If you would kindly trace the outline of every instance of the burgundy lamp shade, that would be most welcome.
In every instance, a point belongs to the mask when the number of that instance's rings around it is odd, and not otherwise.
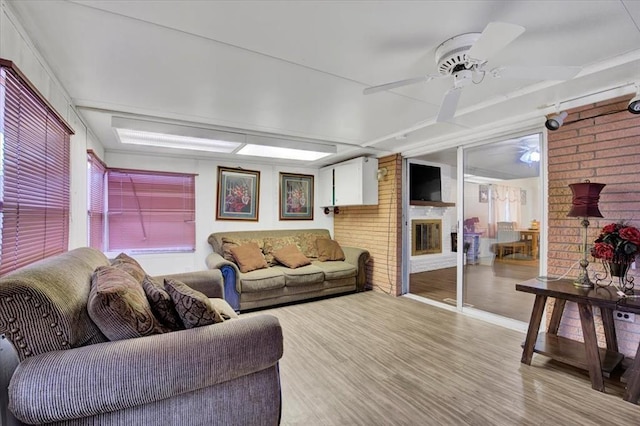
[[[571,184],[569,186],[573,194],[572,205],[571,209],[567,215],[569,217],[603,217],[598,207],[598,204],[600,193],[606,185],[598,183],[587,182]]]

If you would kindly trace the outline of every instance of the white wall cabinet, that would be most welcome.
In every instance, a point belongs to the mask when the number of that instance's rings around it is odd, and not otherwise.
[[[360,157],[354,159],[322,168],[319,173],[320,207],[335,206],[366,205],[378,205],[378,182],[377,178],[378,164],[378,159],[367,157]]]

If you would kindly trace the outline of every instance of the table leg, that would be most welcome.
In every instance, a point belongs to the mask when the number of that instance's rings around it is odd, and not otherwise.
[[[603,325],[607,349],[613,351],[618,352],[617,336],[616,334],[613,313],[612,309],[603,307],[601,310],[601,314]]]
[[[555,299],[551,317],[548,328],[548,333],[551,334],[557,335],[565,305],[566,303],[566,299]]]
[[[629,369],[627,377],[627,385],[624,393],[623,400],[637,404],[638,404],[640,397],[640,344],[639,344],[637,352],[633,362]]]
[[[592,383],[592,388],[599,391],[604,392],[604,382],[602,373],[600,357],[596,334],[592,308],[590,304],[583,304],[579,303],[578,308],[580,316],[587,362],[587,366],[589,371],[589,375]]]
[[[523,349],[523,352],[521,362],[530,366],[535,346],[547,297],[543,295],[536,295],[527,333]]]

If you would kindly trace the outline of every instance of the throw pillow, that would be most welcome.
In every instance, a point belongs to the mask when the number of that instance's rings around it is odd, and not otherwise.
[[[345,256],[343,251],[337,241],[329,239],[317,239],[316,243],[318,250],[318,261],[336,261],[345,260]]]
[[[280,263],[288,267],[293,269],[310,264],[310,260],[301,252],[295,244],[294,244],[283,247],[282,249],[278,250],[273,253],[274,258]]]
[[[326,236],[317,233],[309,232],[299,233],[296,237],[296,243],[304,255],[309,258],[317,258],[318,256],[316,243],[316,239],[321,238],[327,238]]]
[[[90,317],[106,337],[112,341],[163,333],[170,331],[155,318],[145,294],[139,283],[129,273],[111,266],[101,266],[95,270],[92,276],[90,293],[87,302],[87,309]]]
[[[231,248],[237,247],[249,243],[255,243],[262,251],[264,243],[262,239],[243,238],[234,238],[222,237],[222,255],[227,261],[236,262],[231,253]]]
[[[258,269],[269,267],[261,251],[256,243],[248,243],[243,245],[230,248],[231,253],[241,272],[246,273]]]
[[[165,279],[165,288],[174,303],[177,312],[185,328],[187,329],[223,322],[224,320],[220,314],[213,306],[205,295],[191,288],[182,282],[172,279]]]
[[[292,244],[296,244],[296,238],[292,236],[286,236],[284,237],[266,237],[264,240],[264,245],[263,250],[265,258],[270,267],[277,263],[273,255],[274,252]]]
[[[141,285],[146,274],[140,264],[134,259],[124,253],[120,253],[111,263],[111,265],[128,273],[134,277]]]
[[[170,296],[164,288],[158,282],[147,275],[142,282],[142,286],[149,302],[152,311],[162,324],[172,330],[177,330],[184,329],[182,322],[176,310],[173,302]]]

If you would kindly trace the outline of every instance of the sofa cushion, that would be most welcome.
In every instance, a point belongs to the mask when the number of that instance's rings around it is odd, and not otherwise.
[[[283,266],[278,265],[271,268],[282,271],[285,277],[285,286],[290,287],[311,285],[312,284],[319,284],[323,283],[325,278],[323,270],[315,265],[308,265],[293,269]]]
[[[260,250],[263,250],[264,243],[263,239],[259,238],[236,238],[222,237],[222,251],[221,255],[228,261],[235,262],[235,260],[231,252],[232,248],[247,244],[248,243],[254,243],[258,246]]]
[[[152,311],[143,289],[137,281],[128,273],[112,266],[101,266],[94,271],[91,281],[91,288],[87,303],[87,308],[89,315],[104,335],[112,341],[163,333],[171,330],[162,325],[155,317]]]
[[[296,245],[296,238],[293,236],[284,236],[282,237],[264,237],[264,244],[263,251],[266,260],[270,267],[278,263],[274,258],[273,253],[287,246],[292,245]]]
[[[269,267],[259,247],[256,243],[251,242],[238,246],[230,247],[230,251],[241,272],[246,273],[254,270]]]
[[[150,304],[152,311],[162,324],[172,330],[177,330],[184,329],[182,322],[176,310],[173,302],[170,296],[160,283],[147,275],[143,280],[142,286]]]
[[[345,260],[345,255],[339,244],[335,240],[327,239],[317,239],[316,243],[318,250],[318,260],[323,262],[326,261],[341,261]]]
[[[128,273],[134,277],[141,285],[143,281],[146,274],[142,267],[136,260],[129,256],[125,253],[120,253],[112,262],[111,260],[111,265]]]
[[[295,244],[291,244],[273,252],[273,256],[277,262],[286,266],[292,269],[311,264],[310,260],[305,256]]]
[[[349,263],[342,261],[335,261],[329,262],[315,261],[311,263],[317,267],[321,269],[324,273],[325,281],[355,277],[357,275],[357,271],[356,267]]]
[[[174,303],[177,312],[185,328],[188,329],[223,322],[224,320],[221,315],[210,302],[208,298],[203,294],[191,288],[185,284],[177,280],[171,279],[164,279],[165,288]]]
[[[281,268],[269,267],[269,268],[257,270],[246,273],[241,273],[240,277],[242,292],[259,292],[283,288],[285,285],[285,276]]]

